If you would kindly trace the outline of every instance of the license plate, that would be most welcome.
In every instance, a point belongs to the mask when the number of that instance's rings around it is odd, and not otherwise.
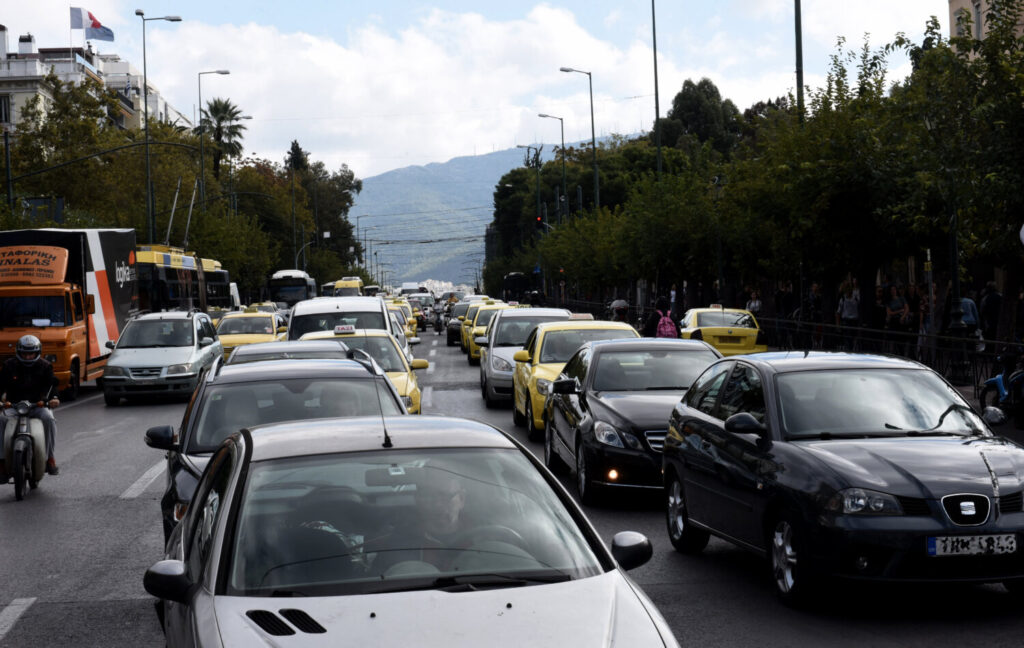
[[[998,535],[950,536],[927,537],[927,552],[929,556],[982,555],[995,555],[1015,553],[1017,548],[1016,534],[1002,534]]]
[[[718,336],[719,343],[726,344],[738,344],[741,342],[742,338],[738,336]]]

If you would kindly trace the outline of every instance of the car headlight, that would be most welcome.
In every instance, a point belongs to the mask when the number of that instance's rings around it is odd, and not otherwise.
[[[615,447],[623,448],[628,447],[635,450],[639,450],[643,449],[641,443],[633,434],[620,430],[614,426],[604,421],[599,421],[595,423],[594,430],[595,436],[598,441],[604,444]]]
[[[872,515],[902,515],[903,511],[898,501],[894,496],[884,493],[867,489],[855,488],[848,488],[839,491],[829,499],[826,508],[833,512],[847,514]]]
[[[409,396],[402,396],[401,398],[407,409],[411,408],[413,405],[413,401],[411,397]]]
[[[495,371],[509,372],[513,371],[513,367],[507,360],[493,355],[492,366]]]
[[[185,363],[181,364],[170,365],[167,370],[168,375],[182,374],[189,373],[192,369],[192,363]]]
[[[104,369],[104,376],[124,376],[128,374],[125,369],[118,366],[113,366],[107,365]]]
[[[537,379],[536,384],[536,389],[539,395],[547,395],[549,392],[551,381],[543,379]]]

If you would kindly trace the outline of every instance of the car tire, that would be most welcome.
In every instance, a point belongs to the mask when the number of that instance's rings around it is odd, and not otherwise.
[[[556,433],[551,422],[550,416],[545,419],[544,450],[543,458],[546,467],[556,474],[563,474],[566,470],[567,466],[558,454],[554,450],[555,437]]]
[[[576,454],[575,462],[576,466],[575,471],[577,492],[581,503],[588,506],[593,506],[599,504],[601,500],[597,485],[591,480],[589,467],[581,441],[577,441],[575,450]]]
[[[536,441],[540,440],[543,429],[537,430],[534,424],[534,416],[532,408],[532,398],[527,395],[525,422],[527,429],[528,437],[530,441]]]
[[[15,488],[15,495],[16,501],[22,501],[26,490],[27,472],[25,465],[27,461],[24,456],[24,450],[20,446],[13,448],[11,470]]]
[[[514,426],[519,427],[523,427],[526,425],[526,421],[525,416],[521,414],[516,406],[515,401],[513,396],[513,403],[512,410],[513,422]]]
[[[702,552],[708,543],[710,535],[707,531],[694,527],[689,519],[682,482],[678,475],[672,472],[665,486],[665,507],[667,528],[670,541],[677,552],[685,554],[696,554]]]
[[[105,405],[109,407],[113,407],[118,405],[120,401],[120,396],[104,390],[103,395]]]
[[[772,578],[777,596],[783,604],[792,607],[802,607],[810,600],[816,584],[816,580],[807,564],[800,562],[800,555],[807,556],[809,552],[805,551],[805,536],[802,526],[796,522],[796,516],[789,514],[782,514],[775,519],[768,532],[768,552]]]
[[[498,401],[490,397],[489,390],[485,379],[482,379],[481,388],[483,398],[487,409],[495,409],[498,405]]]
[[[80,380],[79,365],[77,361],[72,363],[70,376],[68,385],[63,391],[61,395],[63,400],[70,402],[76,400],[80,392]]]
[[[481,363],[479,358],[473,358],[471,353],[467,353],[467,360],[469,365],[472,366],[477,366]]]

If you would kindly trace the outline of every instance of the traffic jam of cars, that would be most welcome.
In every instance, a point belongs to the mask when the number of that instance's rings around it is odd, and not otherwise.
[[[529,306],[475,294],[361,295],[338,282],[324,285],[346,293],[300,300],[287,309],[249,307],[222,314],[216,325],[202,312],[165,311],[131,317],[111,351],[102,388],[108,408],[138,397],[179,396],[190,401],[180,424],[158,421],[145,432],[145,443],[166,458],[166,482],[158,504],[166,551],[143,576],[169,645],[224,645],[250,641],[348,642],[377,645],[440,643],[456,622],[468,646],[532,644],[674,646],[678,641],[654,604],[626,572],[649,562],[655,550],[648,536],[624,529],[606,543],[588,520],[585,508],[660,499],[668,544],[681,554],[697,556],[714,537],[761,557],[777,597],[788,606],[803,607],[832,582],[999,582],[1012,596],[1024,592],[1024,558],[1017,545],[1024,526],[1024,448],[993,433],[994,415],[976,410],[940,374],[918,363],[885,355],[769,350],[752,313],[718,306],[687,311],[672,336],[642,337],[632,325],[558,308]],[[431,415],[418,375],[437,361],[414,357],[424,334],[463,351],[486,408],[510,410],[508,431],[479,421]]]

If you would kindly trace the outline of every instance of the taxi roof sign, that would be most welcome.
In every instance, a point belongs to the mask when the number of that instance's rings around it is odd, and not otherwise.
[[[571,320],[594,320],[593,314],[589,313],[571,313],[568,319]]]
[[[335,326],[334,331],[335,335],[355,333],[356,329],[356,326],[351,324],[343,324]]]

